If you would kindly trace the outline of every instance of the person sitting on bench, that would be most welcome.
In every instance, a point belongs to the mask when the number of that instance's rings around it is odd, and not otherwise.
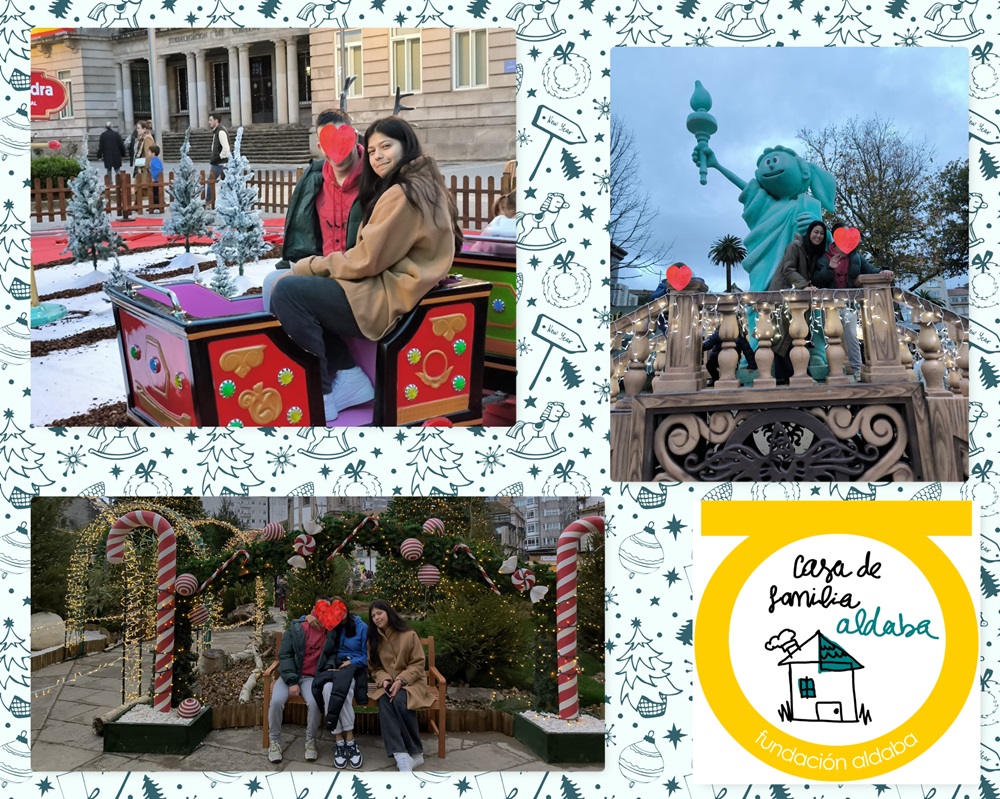
[[[358,195],[363,217],[355,246],[346,251],[302,258],[292,266],[292,275],[278,280],[273,286],[271,309],[293,341],[319,358],[327,421],[335,420],[339,411],[373,400],[374,389],[365,373],[356,365],[342,336],[350,336],[379,341],[447,275],[455,255],[460,252],[463,238],[456,207],[435,160],[423,154],[415,132],[406,121],[392,115],[372,123],[363,136],[366,155]]]

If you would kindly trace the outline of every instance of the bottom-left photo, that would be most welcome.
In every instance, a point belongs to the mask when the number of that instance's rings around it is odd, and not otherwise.
[[[36,773],[202,771],[225,783],[245,772],[347,770],[416,772],[423,786],[456,771],[603,770],[605,741],[604,502],[597,497],[223,497],[35,498],[31,511],[31,641],[25,641],[9,622],[0,640],[0,657],[12,664],[8,710],[25,724],[20,741]]]

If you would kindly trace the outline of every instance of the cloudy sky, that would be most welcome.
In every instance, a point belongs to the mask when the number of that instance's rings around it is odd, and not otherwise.
[[[668,262],[684,261],[714,289],[724,288],[724,268],[712,266],[706,254],[716,239],[729,233],[743,238],[749,232],[742,218],[738,187],[710,168],[707,185],[700,186],[698,169],[690,157],[696,141],[685,127],[695,80],[700,80],[713,97],[712,113],[719,125],[710,143],[720,162],[744,180],[752,180],[757,158],[765,147],[783,143],[801,153],[804,148],[795,133],[803,127],[816,131],[829,124],[844,124],[851,116],[888,118],[915,141],[926,139],[935,152],[935,165],[942,167],[949,161],[968,157],[968,57],[965,48],[935,47],[719,48],[626,48],[612,50],[612,113],[633,130],[646,188],[660,213],[657,225],[662,242],[673,243]],[[643,275],[628,282],[635,287],[652,288],[660,278]],[[749,284],[746,274],[738,268],[733,279],[742,286]]]

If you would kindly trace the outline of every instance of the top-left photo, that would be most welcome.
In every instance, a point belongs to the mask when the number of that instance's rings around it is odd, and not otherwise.
[[[323,6],[309,3],[281,30],[230,28],[35,28],[31,47],[30,102],[2,122],[31,132],[31,415],[34,426],[335,427],[427,425],[510,426],[516,422],[516,228],[516,51],[514,29],[346,28]],[[130,25],[127,4],[94,6],[92,25]]]

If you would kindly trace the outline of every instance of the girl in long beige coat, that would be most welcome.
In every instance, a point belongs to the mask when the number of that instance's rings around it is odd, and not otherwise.
[[[387,603],[377,599],[371,604],[369,614],[374,632],[369,631],[369,664],[377,691],[375,695],[379,710],[381,731],[387,754],[395,759],[400,771],[410,771],[424,762],[423,753],[415,711],[430,707],[435,699],[427,685],[424,650],[418,634],[404,622],[397,612]]]

